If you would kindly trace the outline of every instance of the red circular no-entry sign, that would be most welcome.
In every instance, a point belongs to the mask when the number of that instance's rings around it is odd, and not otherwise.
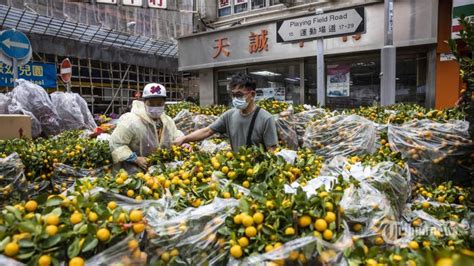
[[[68,83],[71,81],[72,73],[72,65],[68,57],[61,62],[60,69],[60,76],[63,81],[63,82]]]

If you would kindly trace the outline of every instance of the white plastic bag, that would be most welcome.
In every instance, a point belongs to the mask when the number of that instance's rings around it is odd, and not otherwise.
[[[18,79],[18,85],[11,93],[12,101],[8,108],[10,114],[23,114],[31,116],[33,121],[32,126],[32,133],[33,137],[37,137],[42,133],[47,136],[60,134],[60,118],[46,91],[41,87],[23,79]]]

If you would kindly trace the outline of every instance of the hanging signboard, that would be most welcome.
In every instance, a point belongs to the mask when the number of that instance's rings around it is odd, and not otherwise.
[[[125,6],[133,6],[142,7],[143,5],[143,0],[122,0],[122,4]]]
[[[167,1],[165,0],[148,0],[148,7],[152,8],[156,8],[165,9],[167,6]]]
[[[330,65],[327,69],[327,97],[348,97],[350,94],[350,65]]]
[[[218,7],[219,9],[224,8],[231,6],[231,4],[230,0],[219,0],[218,3]]]
[[[117,4],[118,0],[96,0],[96,3],[107,4]]]
[[[234,0],[234,5],[237,5],[244,4],[248,2],[248,0]]]
[[[18,67],[18,72],[19,78],[27,80],[44,88],[57,88],[56,81],[56,66],[55,64],[36,62],[31,62],[23,66]],[[13,71],[11,66],[0,62],[0,87],[13,87],[14,85]]]
[[[453,39],[458,39],[460,38],[459,33],[461,29],[461,26],[459,22],[459,18],[463,15],[472,23],[470,24],[474,23],[474,1],[472,0],[453,0],[452,20],[451,37]]]

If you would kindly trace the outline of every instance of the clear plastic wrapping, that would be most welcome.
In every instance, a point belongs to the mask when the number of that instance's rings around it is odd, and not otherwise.
[[[0,158],[0,205],[1,205],[12,198],[12,193],[18,191],[15,191],[20,183],[25,182],[24,170],[24,166],[18,154],[16,153],[11,153],[8,157],[4,158]]]
[[[355,115],[346,116],[344,115],[338,115],[326,119],[322,119],[311,123],[307,128],[304,135],[304,147],[310,148],[317,154],[329,158],[339,155],[358,155],[367,153],[371,153],[375,150],[376,134],[376,128],[374,123],[362,117]]]
[[[231,265],[268,265],[267,263],[280,261],[297,262],[301,264],[316,265],[347,265],[344,255],[344,251],[351,248],[352,244],[352,234],[349,232],[347,224],[345,224],[343,234],[333,243],[327,242],[320,238],[311,236],[303,237],[290,241],[275,249],[269,252],[259,254],[251,255],[240,262],[232,259],[228,264]]]
[[[101,265],[120,266],[124,265],[143,266],[147,265],[147,254],[141,251],[138,240],[131,236],[129,236],[116,244],[90,258],[86,261],[86,265]]]
[[[194,117],[192,113],[188,110],[186,109],[182,109],[173,119],[176,125],[177,129],[181,131],[186,135],[194,131]]]
[[[217,144],[216,142],[211,139],[206,139],[200,144],[199,149],[202,153],[203,152],[211,154],[214,154],[220,151],[226,150],[230,151],[231,150],[231,146],[230,145],[227,141],[223,141]]]
[[[24,170],[25,168],[18,154],[17,153],[13,153],[5,158],[0,158],[0,206],[17,202],[34,197],[46,191],[49,187],[49,181],[44,181],[32,183],[27,180],[24,174]]]
[[[74,94],[76,98],[76,102],[78,105],[82,113],[84,120],[83,119],[84,123],[85,129],[91,130],[95,130],[93,129],[97,128],[97,124],[96,124],[93,116],[91,112],[88,107],[88,105],[84,98],[82,98],[78,93]]]
[[[193,117],[194,130],[204,128],[212,124],[218,118],[217,116],[209,115],[204,115],[200,114]]]
[[[51,94],[51,100],[56,109],[61,120],[61,130],[67,130],[80,129],[83,127],[83,123],[84,119],[81,111],[79,107],[76,103],[74,94],[70,93],[59,92],[55,92]]]
[[[278,137],[280,144],[281,145],[290,149],[297,150],[298,148],[298,138],[294,124],[291,121],[287,120],[275,115],[274,117],[277,131]]]
[[[24,266],[27,264],[24,264],[14,259],[7,257],[3,255],[0,255],[0,265],[11,266]]]
[[[394,210],[394,214],[398,217],[404,208],[410,196],[411,189],[410,184],[411,176],[407,166],[402,167],[392,162],[382,162],[372,166],[365,166],[360,163],[353,164],[349,163],[348,159],[342,156],[338,156],[323,165],[320,176],[337,176],[341,175],[347,180],[354,178],[359,182],[363,182],[368,184],[375,189],[382,193],[389,201]]]
[[[149,246],[147,250],[151,257],[150,262],[154,264],[162,262],[175,262],[179,264],[196,265],[200,265],[207,264],[211,265],[220,264],[225,264],[225,259],[229,253],[223,249],[226,240],[217,237],[218,230],[224,226],[224,222],[228,216],[232,215],[238,205],[238,201],[234,199],[224,199],[216,198],[212,203],[198,208],[188,208],[178,214],[172,210],[159,213],[159,215],[147,216],[148,222],[150,229],[148,230]],[[153,213],[153,208],[148,211]]]
[[[0,93],[0,114],[8,114],[8,108],[9,102],[10,100],[8,96],[2,93]]]
[[[364,182],[362,182],[356,185],[352,183],[349,188],[346,189],[340,203],[344,211],[344,218],[350,225],[355,234],[361,236],[369,236],[377,234],[380,228],[381,222],[385,219],[394,219],[395,212],[386,196],[372,186]]]
[[[74,93],[55,92],[51,94],[51,100],[56,109],[61,120],[61,129],[64,130],[83,129],[92,130],[97,127],[92,116],[92,115],[88,109],[87,104],[78,94]]]
[[[55,163],[53,173],[51,177],[51,181],[53,186],[53,189],[57,192],[62,192],[73,186],[77,178],[90,177],[102,176],[108,171],[109,167],[105,166],[92,170],[77,167],[73,167],[69,165],[60,163]]]
[[[60,133],[60,118],[46,91],[41,87],[23,79],[18,79],[18,85],[11,93],[12,101],[8,108],[10,114],[25,114],[31,116],[33,120],[32,131],[33,137],[37,137],[42,133],[47,136],[52,135],[56,135]],[[38,125],[37,125],[39,121],[40,127]]]
[[[407,161],[411,171],[414,175],[414,181],[421,182],[433,182],[433,178],[437,178],[441,177],[445,178],[454,177],[458,166],[464,165],[472,168],[474,147],[468,133],[469,123],[465,121],[451,120],[444,123],[435,122],[430,120],[416,120],[400,125],[389,125],[388,130],[388,139],[392,150],[400,152]]]

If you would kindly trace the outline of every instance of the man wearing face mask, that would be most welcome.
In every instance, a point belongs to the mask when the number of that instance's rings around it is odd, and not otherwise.
[[[273,151],[278,144],[277,132],[275,122],[271,114],[257,106],[255,102],[256,88],[256,83],[250,76],[243,74],[238,74],[233,76],[229,85],[231,91],[232,101],[234,108],[224,113],[212,124],[208,127],[198,130],[186,136],[180,137],[174,142],[175,146],[190,142],[200,141],[209,137],[216,133],[226,134],[229,138],[233,150],[237,152],[240,146],[263,145],[268,151]]]
[[[135,100],[132,104],[132,111],[121,116],[118,124],[111,137],[112,158],[115,163],[120,163],[125,162],[132,163],[145,170],[147,166],[146,157],[158,148],[169,148],[174,140],[184,134],[177,129],[173,120],[164,113],[165,109],[166,89],[162,84],[152,83],[146,85],[143,91],[143,101]]]

